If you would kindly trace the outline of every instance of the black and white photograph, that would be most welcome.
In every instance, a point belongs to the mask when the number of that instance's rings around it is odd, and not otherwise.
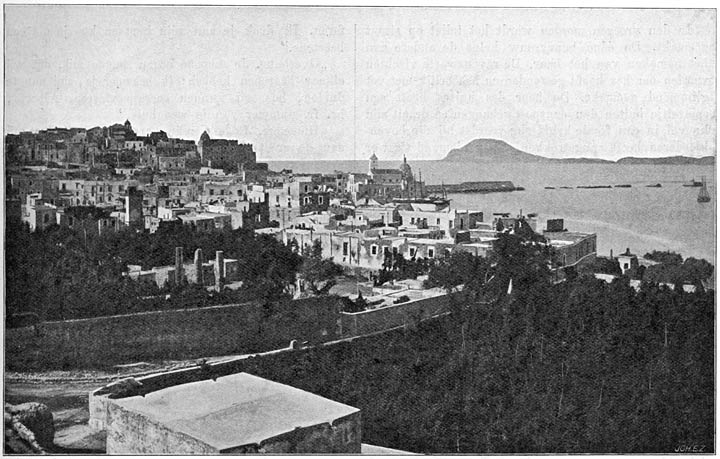
[[[714,455],[716,451],[717,9],[699,5],[611,6],[93,4],[3,3],[3,369],[4,455],[124,455],[269,454],[276,455]]]

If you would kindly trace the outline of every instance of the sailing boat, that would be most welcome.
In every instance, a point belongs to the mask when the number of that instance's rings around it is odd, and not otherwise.
[[[706,177],[702,177],[702,183],[700,191],[698,195],[697,201],[700,203],[710,202],[711,198],[707,189],[705,178]]]

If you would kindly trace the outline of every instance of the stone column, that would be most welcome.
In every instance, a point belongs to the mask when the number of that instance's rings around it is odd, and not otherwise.
[[[223,251],[216,251],[215,268],[215,286],[217,291],[220,291],[222,289],[225,279],[225,271]]]
[[[183,247],[175,247],[175,282],[177,286],[181,283],[183,276]]]
[[[203,259],[202,258],[202,251],[199,247],[195,252],[194,257],[194,264],[196,272],[196,283],[204,287]]]

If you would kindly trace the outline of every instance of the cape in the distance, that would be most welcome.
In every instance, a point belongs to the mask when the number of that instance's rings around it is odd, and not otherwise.
[[[715,156],[694,157],[678,156],[645,158],[641,157],[624,157],[615,161],[591,158],[549,158],[528,153],[517,149],[502,140],[492,139],[475,139],[464,146],[450,151],[442,161],[455,162],[484,162],[507,163],[532,163],[536,162],[573,163],[601,163],[667,165],[715,165]]]

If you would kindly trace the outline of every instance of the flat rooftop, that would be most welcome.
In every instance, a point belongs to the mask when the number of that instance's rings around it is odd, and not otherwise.
[[[576,242],[591,236],[595,236],[595,233],[589,233],[573,232],[565,231],[557,232],[547,231],[543,231],[542,235],[552,242],[557,241],[565,241]]]
[[[130,411],[140,413],[172,430],[186,434],[222,451],[230,448],[258,444],[266,440],[296,429],[328,423],[360,411],[360,410],[310,393],[305,391],[245,373],[239,373],[233,375],[170,387],[144,395],[112,400],[116,404]]]

